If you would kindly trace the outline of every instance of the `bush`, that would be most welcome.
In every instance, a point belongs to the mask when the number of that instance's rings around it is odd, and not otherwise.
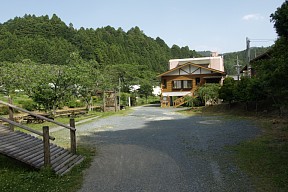
[[[0,106],[0,115],[8,115],[9,114],[9,110],[8,106]]]
[[[72,100],[68,102],[67,105],[69,108],[73,108],[86,106],[79,100]]]
[[[129,105],[128,100],[129,96],[130,97],[132,96],[128,93],[126,93],[122,92],[121,95],[121,105],[128,106]]]
[[[197,98],[190,96],[185,96],[184,98],[187,103],[186,105],[189,107],[197,107],[201,105],[201,101],[199,97],[195,97]]]
[[[21,100],[17,103],[21,104],[21,107],[29,111],[32,111],[37,109],[37,104],[31,100]]]

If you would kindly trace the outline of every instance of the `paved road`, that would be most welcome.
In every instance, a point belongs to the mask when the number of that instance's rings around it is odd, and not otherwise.
[[[191,192],[195,191],[199,192],[216,191],[253,191],[253,188],[247,176],[239,170],[232,160],[232,152],[226,146],[238,144],[242,141],[252,138],[259,134],[259,130],[251,123],[245,120],[226,119],[222,117],[208,116],[185,116],[176,112],[176,109],[164,109],[152,106],[134,108],[133,112],[127,116],[117,116],[100,119],[91,123],[78,127],[77,131],[80,136],[80,142],[84,143],[88,143],[97,147],[99,152],[95,158],[90,168],[86,171],[83,185],[80,192],[104,191],[105,192],[119,191],[128,192],[136,192],[140,191],[155,192],[161,191],[166,192]]]

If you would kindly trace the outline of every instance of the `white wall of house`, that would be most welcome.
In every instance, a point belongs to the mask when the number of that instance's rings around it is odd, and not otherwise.
[[[190,58],[180,59],[173,59],[169,60],[169,64],[168,66],[169,70],[170,70],[188,62],[190,62],[194,64],[203,65],[207,66],[208,64],[208,68],[216,69],[217,70],[225,72],[224,71],[224,61],[223,56],[217,56],[219,55],[215,52],[213,52],[211,57]]]
[[[169,76],[187,75],[188,74],[211,74],[211,71],[201,68],[195,66],[191,66],[190,65],[186,66],[181,68],[182,69],[176,70],[175,70],[169,73]]]

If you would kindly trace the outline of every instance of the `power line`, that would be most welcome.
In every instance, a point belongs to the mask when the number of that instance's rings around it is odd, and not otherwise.
[[[269,42],[273,41],[273,42],[277,39],[249,39],[250,42]]]

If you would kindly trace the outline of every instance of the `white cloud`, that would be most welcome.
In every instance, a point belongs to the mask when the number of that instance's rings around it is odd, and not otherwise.
[[[259,14],[248,14],[244,16],[243,15],[242,20],[248,21],[253,20],[260,20],[264,19],[264,16],[263,16]]]

